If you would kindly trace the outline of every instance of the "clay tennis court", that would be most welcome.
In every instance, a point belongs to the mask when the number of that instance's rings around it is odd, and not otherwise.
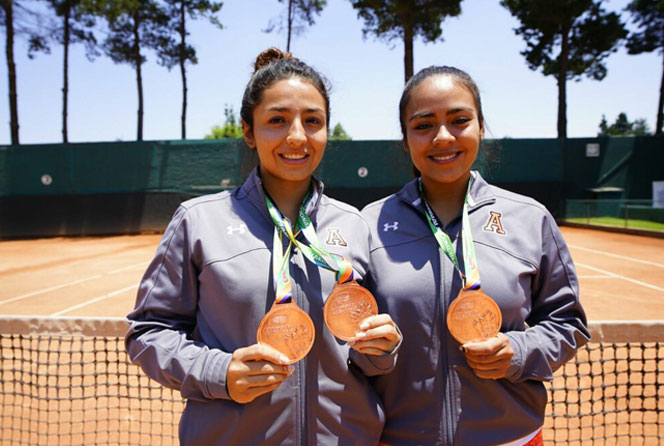
[[[178,394],[146,378],[137,367],[128,367],[122,341],[125,325],[113,330],[114,336],[101,338],[70,336],[59,337],[9,336],[2,339],[4,350],[1,369],[5,372],[0,413],[5,413],[1,427],[8,437],[0,439],[2,446],[30,437],[37,444],[69,445],[102,442],[106,444],[177,444],[177,418],[183,406]],[[0,241],[0,315],[123,317],[133,308],[136,291],[144,270],[154,254],[161,235],[124,236]],[[544,439],[551,444],[580,445],[645,445],[664,436],[664,420],[659,420],[664,399],[661,385],[664,351],[651,338],[662,330],[650,333],[649,325],[637,324],[650,342],[626,345],[619,338],[584,349],[558,373],[552,386]],[[590,320],[664,320],[664,239],[562,227],[563,233],[573,255],[579,276],[582,299]],[[47,357],[55,360],[45,365]]]
[[[59,238],[0,241],[0,314],[70,316],[123,317],[133,308],[137,288],[145,268],[153,256],[161,235],[146,235],[76,238]],[[563,227],[562,231],[573,255],[580,281],[581,298],[590,320],[664,320],[664,239],[575,228]]]

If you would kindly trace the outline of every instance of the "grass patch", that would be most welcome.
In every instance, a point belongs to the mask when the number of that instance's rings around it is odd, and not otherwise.
[[[664,223],[655,222],[646,220],[628,220],[612,217],[593,217],[589,218],[568,218],[564,220],[573,223],[589,224],[601,226],[615,227],[644,230],[664,232]]]

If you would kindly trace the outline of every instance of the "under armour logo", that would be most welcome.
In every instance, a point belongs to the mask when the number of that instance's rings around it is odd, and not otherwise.
[[[383,226],[383,231],[386,232],[391,229],[391,230],[396,231],[398,228],[399,223],[398,221],[394,221],[393,224],[391,224],[385,223]]]
[[[487,224],[482,228],[486,231],[491,232],[495,232],[499,234],[504,235],[505,233],[504,229],[502,225],[501,218],[502,214],[497,212],[490,211],[490,216]]]
[[[328,236],[325,243],[328,245],[334,245],[346,247],[347,243],[342,236],[338,228],[327,228]]]
[[[241,234],[245,233],[247,229],[246,225],[243,222],[236,227],[231,226],[233,225],[228,225],[227,228],[227,233],[228,235],[232,235],[237,232]]]

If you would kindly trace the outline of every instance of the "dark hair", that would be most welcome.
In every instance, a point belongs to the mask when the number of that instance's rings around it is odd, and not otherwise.
[[[255,70],[244,91],[240,113],[241,119],[245,121],[249,127],[253,129],[253,112],[256,106],[262,100],[263,92],[277,81],[293,78],[305,80],[318,90],[325,102],[327,123],[329,127],[330,116],[329,93],[328,81],[319,73],[311,67],[295,58],[289,53],[284,53],[276,47],[271,47],[258,55],[254,64]]]
[[[431,66],[421,70],[412,77],[407,82],[401,97],[399,105],[399,114],[401,129],[404,141],[406,141],[407,136],[405,120],[404,116],[406,107],[413,89],[426,79],[430,77],[438,75],[449,76],[458,81],[470,91],[473,97],[477,111],[480,127],[484,128],[484,119],[479,90],[476,84],[469,74],[459,69],[448,66]]]

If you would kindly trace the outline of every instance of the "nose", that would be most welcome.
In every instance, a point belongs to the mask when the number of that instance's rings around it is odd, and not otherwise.
[[[454,135],[450,132],[445,124],[441,124],[439,129],[435,136],[433,141],[434,145],[443,145],[448,144],[454,140]]]
[[[299,119],[294,119],[294,120],[289,130],[286,140],[287,144],[292,148],[297,148],[301,146],[306,142],[306,138],[304,129],[302,124]]]

